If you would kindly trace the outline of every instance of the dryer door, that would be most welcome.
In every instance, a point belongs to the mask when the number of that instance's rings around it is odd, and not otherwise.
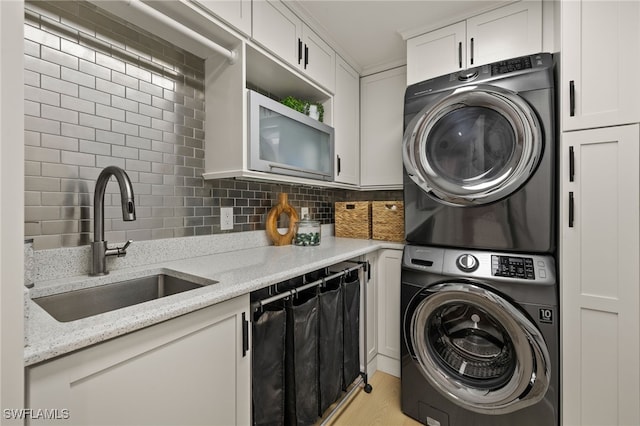
[[[403,161],[408,175],[422,190],[435,199],[448,205],[466,206],[487,204],[503,198],[520,188],[533,173],[541,157],[543,140],[540,125],[536,115],[527,102],[515,93],[499,87],[487,86],[466,86],[456,90],[433,105],[426,107],[407,125],[403,140]]]
[[[542,335],[529,318],[520,310],[499,294],[471,281],[462,280],[453,282],[444,282],[424,289],[414,297],[405,313],[405,333],[408,348],[426,379],[443,395],[463,408],[485,414],[502,414],[515,411],[540,401],[548,389],[550,377],[550,357]]]

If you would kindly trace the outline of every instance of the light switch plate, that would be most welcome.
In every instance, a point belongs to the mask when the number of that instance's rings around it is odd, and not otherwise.
[[[229,230],[233,229],[233,207],[221,207],[220,212],[220,230]]]
[[[304,218],[305,216],[305,215],[309,214],[309,208],[307,207],[301,207],[301,217]]]

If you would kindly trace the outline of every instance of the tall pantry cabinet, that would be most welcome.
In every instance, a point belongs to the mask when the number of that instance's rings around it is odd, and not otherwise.
[[[640,119],[639,81],[629,77],[630,70],[637,69],[640,62],[640,3],[623,1],[582,1],[561,2],[561,31],[562,41],[560,90],[562,131],[560,149],[560,287],[562,326],[562,425],[623,425],[640,424],[640,290]]]

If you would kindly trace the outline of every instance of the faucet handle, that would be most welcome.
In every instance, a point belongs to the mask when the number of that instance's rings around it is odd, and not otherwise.
[[[128,240],[123,246],[119,247],[115,247],[106,249],[104,252],[104,256],[111,256],[124,257],[126,254],[126,250],[133,241],[134,240]]]

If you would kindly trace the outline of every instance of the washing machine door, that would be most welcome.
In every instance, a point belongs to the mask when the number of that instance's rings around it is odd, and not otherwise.
[[[463,408],[479,413],[495,415],[509,413],[536,403],[543,398],[549,386],[550,374],[550,356],[542,335],[529,317],[501,295],[478,283],[463,280],[452,282],[444,282],[424,289],[413,298],[405,314],[405,335],[407,346],[428,382],[443,395]]]
[[[403,160],[407,174],[421,189],[434,199],[447,205],[462,206],[484,205],[506,197],[522,186],[533,173],[541,157],[543,141],[541,128],[536,115],[527,102],[514,92],[499,87],[478,85],[459,88],[432,105],[426,107],[412,119],[406,128],[403,140]]]

